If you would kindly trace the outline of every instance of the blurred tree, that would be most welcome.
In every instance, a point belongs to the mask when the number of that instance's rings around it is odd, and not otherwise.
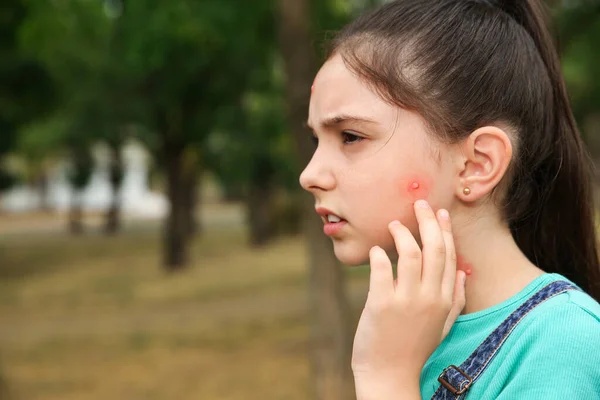
[[[344,284],[344,273],[332,250],[330,240],[324,237],[322,231],[322,223],[315,213],[313,199],[308,194],[303,194],[304,230],[308,245],[309,259],[311,309],[312,369],[314,383],[314,398],[331,400],[335,399],[346,400],[354,397],[354,389],[350,365],[351,357],[352,331],[350,325],[351,317]],[[336,10],[329,2],[315,2],[315,8],[311,7],[310,0],[301,0],[295,1],[279,0],[280,34],[280,47],[285,66],[288,122],[294,138],[300,165],[305,166],[312,157],[314,148],[310,140],[310,134],[305,127],[311,87],[316,72],[317,64],[312,38],[312,30],[316,27],[310,23],[315,14],[317,29],[322,31],[327,25],[326,15]],[[336,16],[330,14],[332,20]]]
[[[101,3],[78,0],[56,3],[39,0],[29,0],[35,12],[23,29],[22,40],[24,47],[51,70],[61,89],[61,106],[86,129],[78,133],[90,138],[87,143],[101,139],[112,148],[111,179],[115,196],[107,217],[107,231],[113,231],[117,225],[118,191],[123,175],[119,149],[125,138],[123,126],[132,122],[146,126],[141,138],[152,150],[158,163],[165,172],[170,209],[165,228],[165,266],[176,270],[185,264],[187,257],[186,246],[191,234],[199,230],[195,209],[200,197],[196,192],[206,161],[206,137],[220,125],[247,128],[235,121],[248,120],[238,113],[229,114],[235,119],[224,124],[219,110],[241,103],[244,93],[255,84],[263,85],[272,67],[274,40],[272,1],[265,1],[248,10],[240,0],[198,2],[187,0],[156,4],[149,0],[107,0]],[[271,188],[264,184],[276,168],[262,168],[273,163],[266,157],[257,155],[258,163],[237,164],[238,168],[261,166],[254,180],[254,187]],[[241,134],[246,134],[245,129],[236,129]]]
[[[90,151],[89,144],[73,141],[69,145],[70,159],[71,163],[68,178],[72,188],[71,202],[69,216],[69,222],[70,232],[77,235],[83,233],[84,229],[83,220],[83,191],[87,185],[91,176],[93,169],[93,160]]]
[[[20,127],[43,115],[53,109],[55,96],[53,81],[45,68],[33,58],[21,53],[19,45],[19,29],[28,15],[29,10],[24,0],[5,0],[0,5],[0,162],[5,153],[15,148],[17,133]],[[3,164],[0,163],[0,191],[7,188],[17,180],[7,171],[3,169]]]
[[[40,118],[26,125],[22,126],[18,133],[14,150],[25,160],[28,171],[26,173],[26,181],[37,188],[40,201],[40,206],[42,210],[49,210],[50,206],[47,196],[48,177],[47,175],[49,168],[61,154],[63,148],[66,125],[66,120],[57,114]]]
[[[280,68],[272,62],[270,68],[265,68],[256,75],[263,75],[260,81],[252,85],[256,90],[244,94],[237,103],[222,107],[220,129],[209,136],[207,164],[216,172],[226,188],[236,188],[239,199],[245,202],[250,244],[254,246],[263,246],[274,236],[281,233],[280,222],[283,192],[297,191],[297,174],[290,161],[292,154],[287,138],[283,116]],[[274,54],[271,47],[270,56]]]
[[[206,142],[209,134],[220,125],[220,110],[225,106],[238,103],[251,82],[252,73],[263,57],[255,52],[269,26],[270,1],[257,3],[250,8],[241,0],[216,0],[200,2],[186,0],[164,3],[158,3],[147,0],[129,0],[124,4],[122,16],[123,61],[127,66],[136,96],[135,102],[143,105],[144,123],[148,128],[144,141],[152,145],[157,160],[165,171],[170,209],[165,228],[165,243],[164,264],[171,270],[182,268],[187,262],[187,246],[190,234],[194,230],[194,207],[198,199],[198,179],[206,165]]]
[[[99,91],[103,94],[99,97],[102,101],[98,108],[102,111],[102,116],[104,128],[100,138],[108,145],[109,153],[109,180],[112,193],[112,198],[106,214],[105,223],[105,234],[115,234],[120,228],[120,217],[121,203],[120,194],[125,172],[122,151],[124,143],[128,137],[127,125],[134,119],[135,107],[131,105],[127,77],[120,59],[123,51],[120,47],[122,40],[122,21],[120,17],[122,10],[122,4],[114,1],[105,1],[104,6],[105,13],[112,21],[108,42],[106,62],[100,78]]]
[[[109,141],[110,157],[109,178],[112,194],[112,199],[106,215],[105,230],[106,234],[115,234],[120,228],[120,191],[124,176],[124,163],[122,155],[122,141]]]
[[[559,41],[565,75],[575,115],[582,130],[583,137],[595,160],[600,160],[600,82],[597,78],[598,66],[600,62],[600,1],[593,0],[566,1],[555,1],[554,15],[559,29]]]
[[[24,52],[42,64],[52,77],[57,90],[55,123],[44,126],[44,121],[41,122],[42,129],[33,130],[32,136],[47,136],[52,139],[38,139],[36,143],[57,144],[64,150],[70,161],[69,181],[73,189],[69,222],[70,232],[81,233],[83,229],[81,192],[87,185],[94,167],[90,148],[94,143],[112,138],[108,132],[116,131],[110,100],[115,97],[112,91],[111,81],[106,77],[112,77],[109,53],[112,28],[112,22],[106,15],[100,3],[78,0],[62,2],[49,2],[42,0],[27,0],[29,12],[20,29],[20,44]]]
[[[103,77],[97,78],[92,77],[81,83],[81,91],[77,94],[70,97],[71,101],[66,102],[63,107],[66,119],[62,136],[62,142],[70,163],[71,170],[69,177],[69,182],[73,190],[72,195],[70,226],[77,228],[70,230],[76,234],[79,224],[75,221],[83,217],[83,202],[82,193],[89,184],[95,165],[91,150],[94,145],[100,143],[106,144],[108,149],[108,179],[112,195],[105,214],[104,233],[109,234],[115,234],[119,227],[119,193],[124,174],[124,169],[121,151],[125,138],[125,123],[118,119],[118,112],[113,107],[112,101],[114,86],[112,81]]]

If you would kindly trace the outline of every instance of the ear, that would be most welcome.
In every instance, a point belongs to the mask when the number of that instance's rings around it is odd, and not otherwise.
[[[513,151],[511,140],[506,131],[494,126],[487,126],[475,130],[462,144],[462,153],[458,160],[460,172],[459,187],[456,188],[456,195],[462,200],[468,202],[478,200],[490,193],[499,183],[505,175],[511,160]]]

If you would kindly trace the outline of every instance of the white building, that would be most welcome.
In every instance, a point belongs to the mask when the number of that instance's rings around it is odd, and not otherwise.
[[[125,167],[125,174],[120,193],[121,207],[124,214],[134,217],[159,218],[165,214],[168,206],[165,197],[161,194],[149,190],[148,173],[150,162],[149,153],[138,143],[130,142],[123,148],[122,152]],[[81,195],[84,211],[99,211],[107,209],[111,201],[112,196],[109,178],[109,159],[108,149],[103,146],[97,146],[94,150],[95,167],[89,183]],[[61,162],[49,172],[46,204],[51,208],[60,212],[68,210],[73,192],[67,180],[68,162]],[[0,200],[0,207],[3,211],[12,212],[24,212],[39,209],[41,201],[40,194],[35,188],[24,186],[18,186],[5,193]]]

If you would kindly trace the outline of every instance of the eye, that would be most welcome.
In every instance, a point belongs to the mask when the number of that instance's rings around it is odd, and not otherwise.
[[[342,139],[344,144],[351,144],[359,142],[363,140],[364,138],[347,131],[343,131],[345,132],[342,132]]]

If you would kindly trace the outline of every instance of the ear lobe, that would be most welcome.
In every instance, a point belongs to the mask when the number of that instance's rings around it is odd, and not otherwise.
[[[456,187],[457,195],[462,201],[475,201],[489,194],[499,183],[505,175],[512,158],[512,144],[508,135],[504,130],[493,126],[488,126],[476,129],[463,144],[463,165],[460,174],[460,187]]]

